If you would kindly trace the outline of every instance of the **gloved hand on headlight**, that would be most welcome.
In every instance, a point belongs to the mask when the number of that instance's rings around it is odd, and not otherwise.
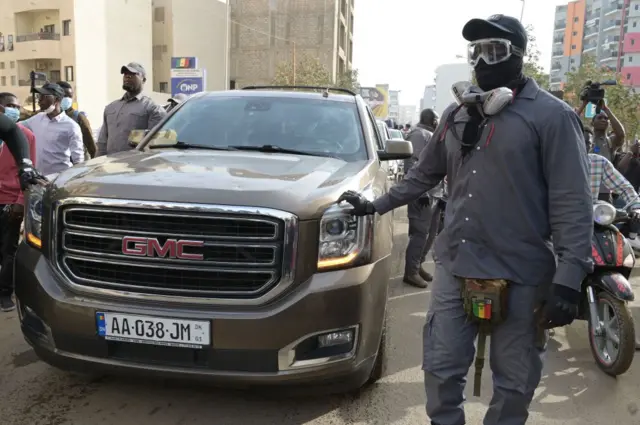
[[[22,190],[25,191],[30,187],[34,185],[47,185],[48,180],[33,167],[32,161],[24,161],[20,164],[18,174]]]
[[[558,284],[553,284],[550,296],[544,303],[542,307],[541,321],[540,325],[545,329],[550,329],[565,326],[571,324],[577,316],[578,312],[578,306],[581,294],[580,292],[564,285]]]
[[[351,213],[352,215],[359,216],[371,215],[376,212],[373,203],[368,200],[360,194],[354,191],[347,191],[342,194],[339,198],[337,202],[339,203],[345,201],[353,206]]]

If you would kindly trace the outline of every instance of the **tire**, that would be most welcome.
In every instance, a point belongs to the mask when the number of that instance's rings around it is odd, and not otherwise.
[[[615,320],[618,326],[619,340],[617,357],[613,362],[609,362],[602,358],[592,327],[590,319],[588,328],[589,334],[589,340],[592,354],[599,368],[607,374],[614,377],[625,373],[630,367],[633,361],[636,350],[635,331],[634,320],[626,303],[618,299],[606,292],[601,292],[597,295],[598,309],[599,313],[602,304],[609,307],[615,313]]]
[[[383,327],[381,335],[379,347],[376,356],[375,362],[370,375],[364,387],[367,387],[375,383],[383,377],[386,369],[387,360],[386,351],[386,342],[387,322],[386,315],[385,317]]]

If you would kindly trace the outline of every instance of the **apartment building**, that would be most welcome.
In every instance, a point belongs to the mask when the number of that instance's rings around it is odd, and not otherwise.
[[[230,69],[232,87],[241,87],[254,84],[269,84],[273,79],[279,63],[290,62],[304,54],[318,59],[327,68],[334,78],[352,67],[353,51],[354,0],[230,0],[232,22],[231,26]]]
[[[435,111],[436,105],[436,85],[427,85],[424,90],[423,96],[420,102],[420,110],[429,109],[434,109]]]
[[[621,73],[622,77],[631,85],[640,87],[640,0],[578,0],[556,7],[551,64],[550,81],[552,90],[560,90],[566,82],[566,73],[576,70],[581,64],[583,55],[593,55],[600,65]]]
[[[119,73],[121,65],[134,60],[150,67],[152,62],[151,50],[152,40],[151,29],[152,17],[150,0],[0,0],[0,90],[15,93],[23,103],[30,97],[30,72],[34,70],[50,81],[66,80],[76,88],[76,101],[96,125],[100,125],[105,104],[122,95],[122,80]]]
[[[398,118],[399,123],[403,125],[408,123],[417,124],[416,116],[417,118],[417,109],[415,105],[400,105],[399,110],[399,120]]]
[[[228,49],[229,41],[229,20],[230,8],[227,0],[153,0],[153,88],[154,92],[171,93],[171,57],[196,57],[198,61],[198,68],[205,70],[205,86],[207,90],[224,90],[228,88],[229,82],[229,53]]]
[[[436,68],[435,89],[435,110],[440,116],[444,111],[454,100],[451,90],[452,85],[460,81],[471,81],[472,77],[472,70],[469,64],[465,62],[456,63],[444,64]]]
[[[389,102],[388,117],[397,121],[399,120],[400,104],[399,99],[400,91],[396,90],[389,90]]]

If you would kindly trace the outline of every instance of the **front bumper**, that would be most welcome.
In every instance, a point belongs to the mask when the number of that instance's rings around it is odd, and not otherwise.
[[[142,302],[120,297],[114,298],[94,297],[72,292],[40,251],[22,242],[17,252],[15,264],[15,279],[21,326],[24,336],[43,360],[59,368],[88,372],[125,373],[205,380],[227,384],[252,385],[261,384],[318,384],[347,382],[354,387],[361,386],[368,378],[374,363],[384,322],[391,258],[387,257],[373,264],[347,270],[316,274],[281,298],[265,306],[246,308],[239,306],[212,306]],[[211,322],[211,345],[202,349],[167,347],[126,342],[108,341],[97,335],[96,316],[97,311],[106,311],[178,319],[206,320]],[[314,361],[298,361],[294,353],[296,343],[313,335],[348,328],[358,329],[352,351]]]

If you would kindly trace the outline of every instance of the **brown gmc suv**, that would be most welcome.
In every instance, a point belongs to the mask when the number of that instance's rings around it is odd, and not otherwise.
[[[48,188],[29,193],[24,242],[20,245],[15,262],[16,291],[22,332],[39,356],[53,366],[78,371],[154,374],[170,377],[201,378],[226,385],[297,384],[327,385],[340,392],[357,388],[382,376],[386,309],[392,258],[392,215],[353,218],[347,206],[335,202],[344,190],[356,190],[372,198],[388,190],[386,161],[407,158],[412,152],[409,142],[391,139],[384,148],[372,113],[360,96],[345,91],[301,90],[255,87],[242,90],[197,94],[176,108],[161,124],[147,133],[132,151],[102,157],[78,165],[56,176]]]

